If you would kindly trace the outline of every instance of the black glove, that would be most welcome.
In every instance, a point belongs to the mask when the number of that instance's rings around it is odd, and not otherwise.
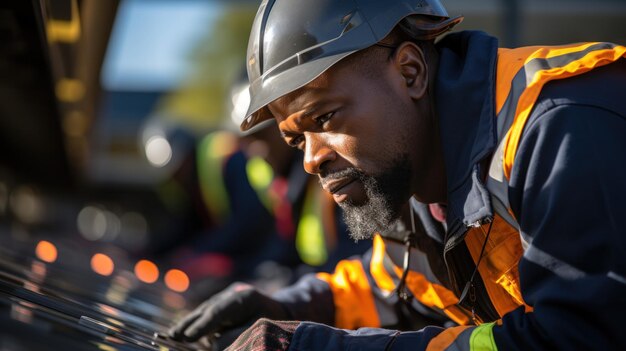
[[[244,329],[261,317],[280,320],[287,320],[291,318],[285,306],[260,292],[250,285],[242,283],[235,283],[203,303],[169,330],[169,336],[174,340],[194,342],[204,336],[211,338],[217,333],[226,333],[233,329]],[[219,342],[220,346],[229,344],[225,341]]]
[[[296,330],[300,323],[296,321],[273,321],[263,318],[256,322],[236,339],[231,346],[226,349],[228,351],[262,351],[266,350],[277,351],[286,351]]]

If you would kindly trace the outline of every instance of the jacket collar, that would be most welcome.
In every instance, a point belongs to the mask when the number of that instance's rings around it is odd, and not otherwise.
[[[489,193],[482,181],[480,163],[495,150],[497,139],[495,121],[495,77],[497,54],[497,39],[480,32],[467,31],[449,34],[437,44],[440,57],[435,89],[436,110],[439,118],[447,176],[448,197],[447,220],[449,234],[447,239],[464,234],[467,226],[473,226],[491,219],[493,215]]]

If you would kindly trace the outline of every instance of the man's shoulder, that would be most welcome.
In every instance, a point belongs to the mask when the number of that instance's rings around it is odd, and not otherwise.
[[[535,119],[547,113],[557,107],[572,107],[583,106],[593,108],[626,118],[626,100],[623,88],[626,84],[626,58],[592,70],[583,74],[573,77],[551,81],[545,85],[538,98],[530,120]]]

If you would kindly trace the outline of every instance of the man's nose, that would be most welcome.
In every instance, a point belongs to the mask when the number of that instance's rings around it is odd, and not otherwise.
[[[324,163],[335,160],[336,155],[335,151],[328,146],[321,137],[315,133],[310,134],[305,136],[306,138],[304,161],[304,168],[307,173],[314,174],[320,174]]]

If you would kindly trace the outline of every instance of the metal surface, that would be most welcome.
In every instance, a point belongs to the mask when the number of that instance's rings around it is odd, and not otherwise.
[[[154,335],[163,335],[178,311],[163,302],[163,295],[172,293],[160,285],[152,286],[139,283],[129,271],[122,269],[110,277],[100,276],[89,269],[89,264],[75,265],[77,261],[90,261],[87,253],[73,252],[70,260],[59,260],[47,264],[27,253],[33,249],[31,244],[6,241],[5,234],[0,251],[0,336],[0,350],[64,349],[73,350],[185,350],[199,349],[199,345],[187,345]],[[66,243],[58,242],[59,251],[67,251]],[[117,291],[119,295],[112,295],[110,291]]]

